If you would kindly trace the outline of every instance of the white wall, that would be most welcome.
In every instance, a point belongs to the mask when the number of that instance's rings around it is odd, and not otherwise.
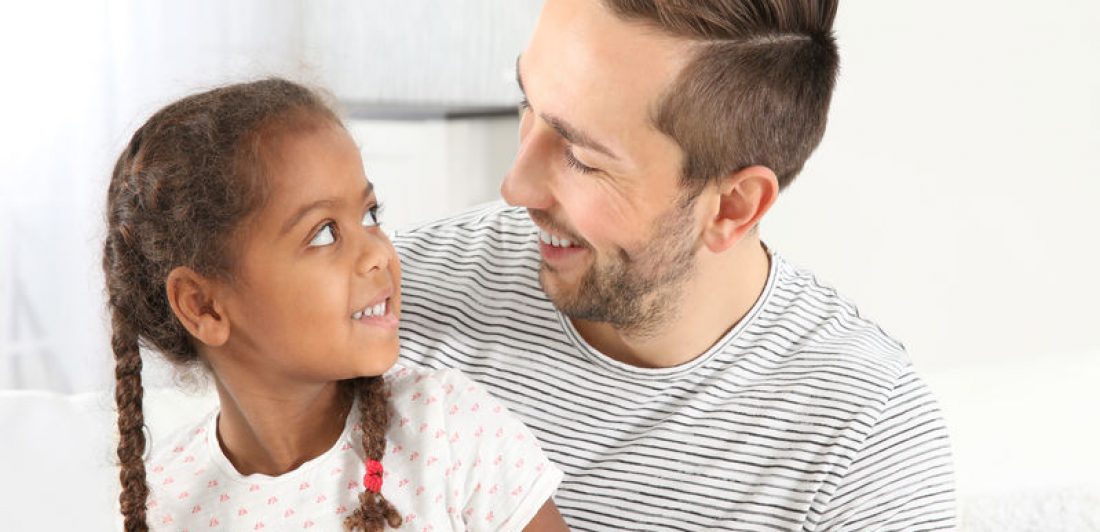
[[[518,145],[518,120],[515,116],[483,119],[400,121],[354,120],[348,122],[349,130],[360,146],[367,175],[375,185],[384,208],[382,226],[388,231],[405,228],[442,217],[466,206],[487,202],[499,198],[499,181],[509,167]]]
[[[1100,257],[1096,243],[1100,220],[1095,204],[1100,197],[1100,16],[1100,3],[1090,0],[949,2],[941,1],[850,2],[842,4],[836,28],[842,49],[842,70],[825,141],[766,224],[766,235],[792,259],[808,265],[839,287],[907,344],[914,357],[927,367],[998,363],[1011,358],[1053,357],[1100,349],[1097,335]]]

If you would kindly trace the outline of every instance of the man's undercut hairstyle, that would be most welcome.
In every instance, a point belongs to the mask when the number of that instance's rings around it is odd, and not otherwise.
[[[682,180],[685,185],[699,187],[712,180],[750,166],[763,165],[776,173],[781,190],[794,179],[822,138],[840,60],[832,28],[838,0],[602,0],[609,10],[625,21],[643,23],[665,33],[697,42],[696,53],[658,102],[653,119],[658,130],[675,140],[684,152]]]

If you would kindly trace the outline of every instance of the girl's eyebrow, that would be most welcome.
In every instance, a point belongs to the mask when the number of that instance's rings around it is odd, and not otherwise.
[[[301,207],[285,222],[280,232],[281,236],[288,232],[296,225],[310,212],[316,209],[327,207],[335,207],[344,202],[339,198],[324,198],[312,202]],[[374,184],[368,181],[361,195],[363,203],[373,194],[374,188]]]

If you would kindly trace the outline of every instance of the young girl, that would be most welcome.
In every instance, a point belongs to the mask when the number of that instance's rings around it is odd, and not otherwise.
[[[379,228],[379,207],[355,145],[333,112],[310,90],[276,79],[225,87],[185,98],[159,111],[136,132],[116,163],[108,193],[108,232],[103,260],[113,326],[122,492],[119,499],[126,530],[235,530],[346,529],[472,530],[565,529],[551,499],[562,473],[547,461],[530,432],[481,389],[459,373],[393,368],[398,356],[399,266],[393,247]],[[146,462],[139,345],[157,350],[177,365],[198,365],[211,372],[221,407],[201,421],[153,445]]]

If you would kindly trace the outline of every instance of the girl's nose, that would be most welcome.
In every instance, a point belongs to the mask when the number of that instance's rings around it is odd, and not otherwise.
[[[378,270],[384,270],[394,258],[394,250],[387,236],[379,228],[369,228],[364,231],[366,236],[361,240],[361,247],[356,266],[357,273],[364,275],[370,274]]]

